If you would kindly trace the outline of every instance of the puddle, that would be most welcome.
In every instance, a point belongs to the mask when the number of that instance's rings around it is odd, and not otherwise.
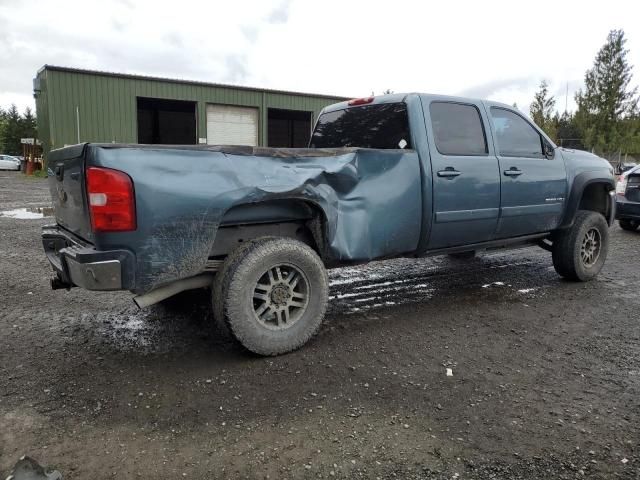
[[[462,305],[469,301],[469,311],[479,305],[496,305],[505,299],[523,301],[545,295],[545,290],[557,277],[548,257],[536,251],[526,257],[520,249],[516,254],[504,253],[500,255],[484,256],[465,264],[450,261],[445,257],[395,259],[329,270],[330,287],[327,317],[356,314],[366,317],[376,318],[376,310],[410,304],[425,303],[434,298],[444,298]],[[119,351],[135,352],[142,355],[191,350],[198,348],[209,350],[213,344],[217,349],[230,350],[235,348],[226,335],[216,328],[209,305],[211,295],[204,290],[192,291],[188,296],[139,310],[130,304],[120,310],[83,314],[82,322],[103,341]],[[393,316],[394,312],[389,310],[388,315]]]
[[[11,218],[22,219],[40,219],[45,217],[49,217],[53,216],[54,212],[53,207],[29,207],[25,208],[22,208],[0,212],[0,216]]]

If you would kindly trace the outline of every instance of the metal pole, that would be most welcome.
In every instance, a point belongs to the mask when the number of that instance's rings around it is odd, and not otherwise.
[[[76,111],[77,129],[77,142],[79,145],[80,141],[80,127],[79,110],[79,106],[76,106]]]

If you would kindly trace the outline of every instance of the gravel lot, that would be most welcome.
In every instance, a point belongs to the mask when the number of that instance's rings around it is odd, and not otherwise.
[[[39,228],[53,219],[15,219],[0,215],[0,479],[24,453],[61,470],[65,479],[148,478],[436,478],[640,478],[640,235],[612,228],[612,246],[605,269],[597,280],[586,284],[564,282],[554,273],[549,253],[535,248],[488,254],[467,262],[443,258],[394,261],[331,271],[331,309],[319,337],[300,351],[278,358],[258,358],[242,352],[214,329],[205,292],[185,295],[178,301],[140,311],[131,303],[131,294],[51,291],[48,283],[51,272],[40,245]],[[0,172],[0,211],[49,205],[46,182],[11,172]]]

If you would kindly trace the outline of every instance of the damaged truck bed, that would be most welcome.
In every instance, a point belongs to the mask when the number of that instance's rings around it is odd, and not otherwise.
[[[182,147],[102,144],[85,144],[52,152],[50,159],[54,178],[62,177],[51,184],[58,226],[44,227],[54,237],[63,229],[86,241],[86,246],[69,253],[75,258],[104,251],[119,251],[115,257],[131,263],[130,274],[112,289],[126,289],[139,294],[207,270],[215,270],[216,260],[222,258],[237,244],[257,236],[282,234],[312,240],[328,263],[362,261],[414,252],[417,248],[421,224],[421,176],[418,156],[415,151],[349,148],[329,149],[286,149],[239,147]],[[92,231],[80,175],[83,165],[126,171],[135,186],[137,229],[130,232],[104,233]],[[102,290],[97,282],[86,287]]]
[[[81,144],[50,152],[48,174],[57,223],[43,228],[43,247],[54,269],[53,288],[82,287],[89,290],[130,290],[140,307],[155,303],[183,290],[203,287],[211,289],[214,314],[247,349],[267,356],[297,349],[317,332],[329,298],[325,267],[392,257],[446,254],[469,257],[481,250],[531,244],[551,250],[557,272],[570,279],[589,280],[601,270],[608,248],[608,230],[615,214],[613,173],[607,161],[591,154],[560,149],[537,127],[510,106],[485,101],[419,94],[393,94],[344,102],[325,108],[318,119],[308,149],[284,149],[232,146],[184,146]]]

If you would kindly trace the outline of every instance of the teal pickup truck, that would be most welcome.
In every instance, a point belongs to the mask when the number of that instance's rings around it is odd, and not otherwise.
[[[139,307],[151,305],[187,289],[210,288],[214,314],[243,346],[260,355],[275,355],[298,349],[318,331],[328,303],[328,282],[325,268],[394,257],[416,257],[445,254],[467,257],[481,250],[531,244],[550,250],[556,271],[566,279],[586,281],[598,274],[605,261],[616,204],[613,170],[607,161],[589,153],[558,148],[547,135],[513,107],[488,101],[413,93],[356,99],[326,107],[319,116],[307,149],[281,149],[234,146],[185,146],[82,144],[52,151],[47,168],[57,223],[43,228],[42,243],[54,270],[53,288],[81,287],[90,290],[130,290]]]

